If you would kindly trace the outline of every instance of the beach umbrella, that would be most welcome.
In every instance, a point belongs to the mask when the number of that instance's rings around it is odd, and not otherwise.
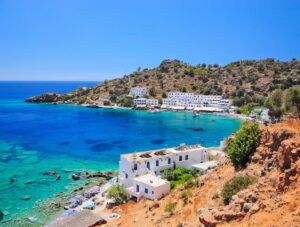
[[[91,209],[94,208],[94,203],[93,202],[89,202],[86,206],[87,209]]]
[[[84,197],[81,195],[77,195],[73,198],[78,199],[82,199],[83,201]]]

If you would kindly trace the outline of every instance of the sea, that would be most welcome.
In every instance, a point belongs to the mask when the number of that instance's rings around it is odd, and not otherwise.
[[[81,180],[75,181],[70,178],[71,173],[81,171],[117,171],[120,154],[177,146],[181,144],[200,144],[208,147],[219,146],[221,141],[240,128],[243,121],[228,117],[205,114],[195,117],[191,113],[167,112],[150,113],[146,111],[115,109],[96,109],[73,105],[33,104],[23,102],[26,98],[46,92],[55,92],[64,93],[74,90],[81,86],[90,87],[94,86],[98,82],[85,82],[81,81],[69,82],[3,81],[0,85],[0,209],[4,214],[4,219],[0,222],[0,226],[43,226],[51,216],[42,214],[37,208],[37,204],[50,198],[56,197],[61,193],[66,193],[84,184]],[[62,177],[59,181],[52,176],[43,174],[53,169]]]

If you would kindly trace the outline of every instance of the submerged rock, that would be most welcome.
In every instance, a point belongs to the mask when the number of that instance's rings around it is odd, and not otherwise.
[[[80,175],[76,174],[72,174],[72,179],[75,180],[79,180],[80,179]]]
[[[11,177],[10,179],[10,183],[12,183],[16,181],[16,178],[15,177]]]
[[[22,200],[27,200],[31,199],[31,196],[27,195],[26,194],[23,198],[22,196]]]

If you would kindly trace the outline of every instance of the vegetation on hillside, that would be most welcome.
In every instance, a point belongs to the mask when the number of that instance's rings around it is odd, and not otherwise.
[[[272,112],[275,118],[282,113],[287,113],[299,114],[299,103],[297,111],[297,99],[285,98],[285,96],[299,96],[300,74],[300,61],[293,59],[287,62],[279,61],[270,58],[262,60],[246,60],[234,62],[224,66],[220,66],[217,64],[199,64],[195,66],[188,64],[178,60],[164,60],[158,67],[150,69],[140,69],[128,75],[123,76],[122,78],[106,81],[92,88],[86,89],[81,88],[77,90],[61,96],[59,99],[64,102],[79,103],[97,103],[110,98],[111,104],[116,103],[122,106],[131,106],[132,100],[128,96],[131,87],[148,87],[148,92],[147,97],[160,99],[166,97],[168,92],[173,91],[192,92],[196,94],[215,95],[222,95],[226,98],[233,99],[234,105],[241,107],[250,103],[254,105],[261,106],[265,105],[273,108]],[[294,100],[289,103],[294,105],[293,109],[284,108],[283,111],[275,106],[270,95],[273,92],[277,93],[279,89],[282,91],[283,99]]]
[[[165,212],[167,212],[171,214],[173,214],[177,204],[176,202],[170,202],[166,204],[165,208]]]
[[[196,177],[202,175],[202,172],[196,169],[192,169],[192,170],[185,168],[179,167],[181,168],[177,168],[174,170],[165,169],[162,177],[167,180],[171,182],[171,189],[175,189],[178,185],[184,185],[184,188],[190,188],[196,185],[197,183]]]
[[[222,190],[222,195],[224,204],[227,205],[229,204],[232,198],[232,196],[236,194],[240,191],[247,188],[249,185],[253,184],[256,180],[254,177],[250,176],[237,176],[239,177],[235,177],[229,181],[225,183],[225,184]]]
[[[235,136],[229,144],[227,150],[229,157],[232,163],[235,168],[241,168],[245,166],[245,165],[248,161],[250,156],[255,150],[259,144],[260,140],[261,134],[259,127],[257,123],[250,123],[246,122],[236,134]]]
[[[121,204],[127,201],[128,199],[128,193],[127,193],[125,188],[119,185],[114,185],[108,190],[107,195],[107,197],[111,199],[114,199],[115,204]]]

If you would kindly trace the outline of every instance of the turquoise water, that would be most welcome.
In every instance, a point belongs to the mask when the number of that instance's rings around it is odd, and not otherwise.
[[[117,170],[119,155],[123,153],[166,147],[176,146],[181,143],[192,144],[200,143],[205,146],[218,146],[221,141],[239,128],[241,124],[241,120],[204,114],[195,118],[189,113],[162,112],[154,114],[143,111],[96,109],[92,109],[70,105],[57,105],[24,103],[22,99],[48,91],[67,92],[81,85],[86,86],[91,86],[95,83],[76,82],[0,82],[0,193],[0,209],[6,213],[5,220],[20,218],[30,216],[38,217],[42,224],[45,218],[38,213],[34,208],[35,201],[46,199],[59,193],[68,191],[84,182],[70,180],[70,171],[91,170]],[[56,170],[61,176],[61,181],[56,181],[54,177],[42,175],[48,170]],[[15,178],[16,182],[10,183],[10,178]],[[23,200],[27,196],[31,199]],[[6,222],[1,225],[8,225]]]

